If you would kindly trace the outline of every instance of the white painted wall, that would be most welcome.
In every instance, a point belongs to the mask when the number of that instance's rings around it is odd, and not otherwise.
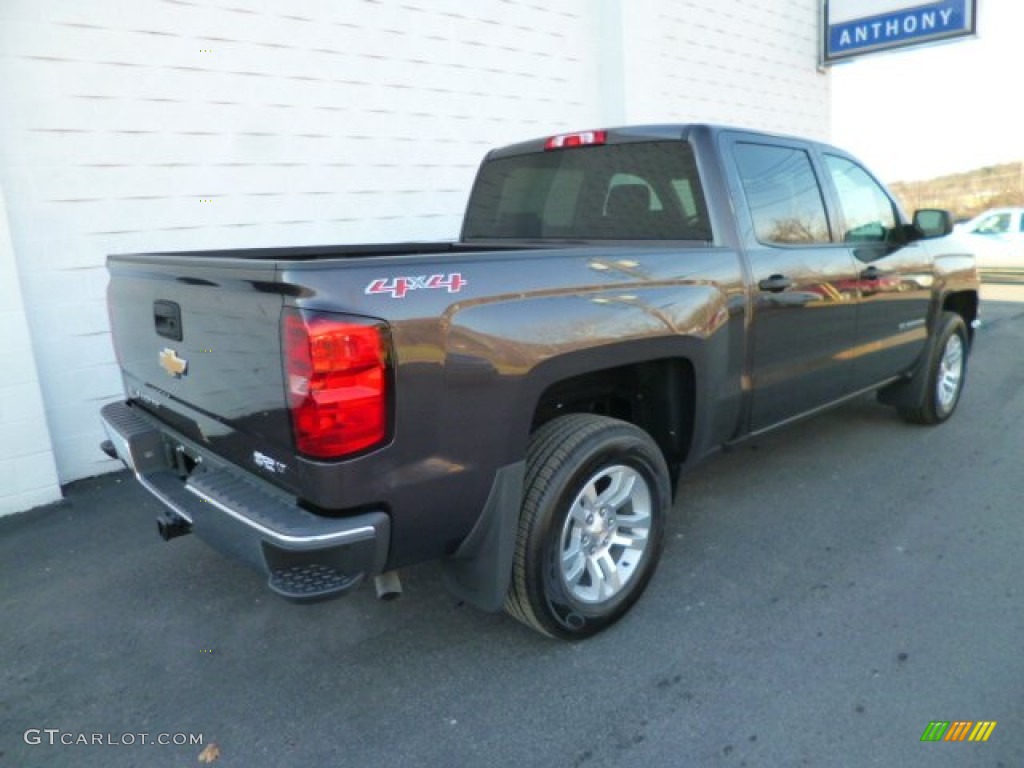
[[[730,124],[824,140],[829,139],[831,102],[828,75],[816,72],[819,49],[819,4],[813,0],[629,0],[624,3],[624,37],[627,42],[625,68],[627,112],[629,122],[700,121]]]
[[[60,499],[60,491],[43,401],[9,232],[3,190],[0,186],[0,359],[4,364],[0,368],[0,516]]]
[[[7,191],[11,251],[0,250],[0,280],[20,283],[45,414],[59,479],[66,482],[119,467],[99,453],[98,408],[121,394],[104,308],[105,255],[112,252],[455,238],[474,169],[487,148],[547,133],[620,123],[712,120],[825,137],[829,129],[828,77],[816,73],[818,0],[548,0],[131,0],[1,0],[0,10],[0,182]],[[0,444],[15,444],[17,436],[0,417]],[[0,498],[12,496],[0,472]],[[6,371],[0,371],[0,393],[8,384]]]

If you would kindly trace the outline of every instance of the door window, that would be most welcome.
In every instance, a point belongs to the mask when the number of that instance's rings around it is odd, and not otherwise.
[[[1006,212],[991,215],[982,220],[972,231],[977,234],[1003,234],[1008,232],[1010,228],[1010,213]]]
[[[893,203],[884,190],[864,169],[847,159],[832,155],[826,155],[826,162],[838,195],[845,223],[843,235],[844,242],[861,243],[884,243],[892,240],[896,231],[896,217]]]
[[[736,145],[734,153],[744,192],[753,220],[755,235],[760,243],[786,245],[804,245],[832,242],[821,191],[807,152],[782,146],[741,143]]]

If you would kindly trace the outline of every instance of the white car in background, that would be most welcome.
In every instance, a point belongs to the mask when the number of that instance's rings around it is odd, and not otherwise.
[[[1010,273],[1024,276],[1024,208],[1016,207],[1009,207],[988,210],[968,221],[956,226],[956,232],[966,236],[970,242],[975,254],[979,271],[984,274],[995,275]]]

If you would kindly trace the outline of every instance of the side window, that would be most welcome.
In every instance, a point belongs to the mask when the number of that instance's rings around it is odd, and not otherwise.
[[[1008,233],[1010,226],[1010,213],[998,213],[987,217],[980,222],[973,231],[979,234],[999,234]]]
[[[736,145],[734,153],[748,205],[752,215],[756,237],[762,244],[801,245],[832,242],[821,191],[808,155],[805,151],[781,146],[741,143]]]
[[[890,240],[896,228],[896,218],[893,203],[883,189],[864,169],[847,159],[826,154],[826,162],[837,191],[845,223],[842,241],[858,243],[885,242]]]

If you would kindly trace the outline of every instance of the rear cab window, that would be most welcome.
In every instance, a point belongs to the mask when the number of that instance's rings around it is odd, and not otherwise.
[[[682,240],[711,241],[712,234],[705,200],[691,146],[684,141],[649,141],[569,148],[489,159],[482,167],[470,197],[463,240],[522,239],[611,240]]]

